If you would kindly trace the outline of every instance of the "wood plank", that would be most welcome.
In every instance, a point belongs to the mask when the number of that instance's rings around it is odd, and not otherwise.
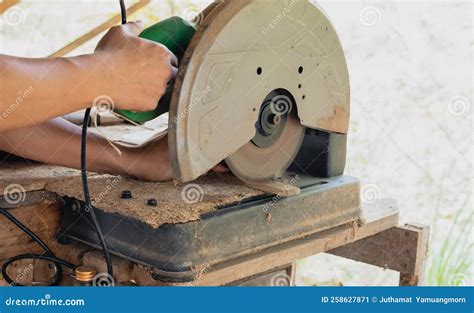
[[[44,250],[35,242],[31,242],[29,243],[25,243],[20,245],[16,245],[8,247],[8,249],[2,249],[0,252],[0,262],[3,262],[3,260],[10,258],[17,255],[28,253],[42,253]]]
[[[18,262],[12,263],[8,269],[8,273],[11,278],[18,283],[24,285],[30,285],[33,280],[33,274],[34,268],[30,260],[19,260]],[[8,286],[2,275],[0,275],[0,286]]]
[[[122,15],[118,14],[101,24],[97,26],[88,32],[73,41],[57,51],[48,56],[51,57],[60,57],[66,55],[74,50],[83,44],[87,42],[101,33],[116,25],[120,24]],[[142,0],[127,8],[127,15],[129,16],[150,3],[150,0]]]
[[[411,241],[412,244],[407,246],[407,251],[411,256],[408,268],[412,268],[411,272],[403,269],[400,273],[399,286],[418,286],[423,284],[424,275],[428,256],[429,246],[430,229],[429,226],[425,225],[410,223],[412,224],[406,224],[404,227],[407,232],[405,235],[409,232],[418,234],[416,241]]]
[[[85,252],[91,249],[79,244],[73,243],[66,246],[59,244],[56,240],[56,236],[60,222],[60,202],[58,198],[50,199],[44,199],[45,191],[28,192],[26,199],[32,199],[33,197],[28,195],[38,193],[38,199],[42,200],[36,204],[31,204],[29,200],[21,203],[29,202],[29,204],[7,210],[16,218],[39,236],[59,258],[66,260],[74,264],[79,264],[81,261]],[[0,262],[8,258],[25,253],[43,254],[44,250],[26,234],[19,229],[1,214],[0,217]],[[11,277],[21,284],[29,285],[33,283],[49,284],[54,274],[53,269],[48,266],[50,262],[38,260],[25,259],[14,263],[9,268],[9,272]],[[71,285],[75,282],[66,274],[61,284]],[[7,285],[0,274],[0,286]],[[65,273],[70,271],[64,267]]]
[[[57,232],[60,220],[60,203],[51,200],[47,200],[37,205],[23,206],[13,209],[8,209],[9,213],[31,230],[40,236],[44,240],[53,239]],[[0,246],[1,250],[11,249],[8,247],[19,246],[32,242],[32,239],[9,220],[4,215],[0,215]]]
[[[400,285],[404,285],[411,286],[421,284],[427,257],[429,236],[429,226],[416,224],[408,224],[400,227],[394,227],[369,237],[335,249],[327,252],[335,255],[365,263],[400,272]]]
[[[80,177],[80,171],[78,170],[59,166],[43,164],[41,163],[28,161],[28,162],[3,163],[1,166],[0,175],[0,195],[2,196],[10,190],[18,190],[22,193],[25,192],[43,190],[47,183],[58,181],[73,177]],[[28,194],[25,194],[25,201],[28,197]],[[22,205],[21,203],[17,203],[16,206]]]
[[[130,282],[133,278],[133,264],[123,259],[119,258],[115,256],[111,256],[114,276],[114,282],[120,283],[121,282]],[[85,254],[82,260],[82,264],[94,267],[97,269],[97,273],[107,273],[107,268],[106,264],[104,261],[104,255],[102,251],[98,250],[93,250]]]
[[[59,202],[51,200],[44,200],[44,192],[38,191],[31,194],[38,194],[37,198],[41,200],[38,204],[31,204],[31,199],[36,198],[32,196],[28,196],[26,201],[20,204],[30,203],[29,204],[9,209],[8,210],[13,216],[35,233],[54,251],[57,245],[55,237],[59,226],[60,217]],[[25,253],[34,253],[43,254],[44,250],[26,234],[15,226],[12,222],[2,215],[0,215],[0,261]],[[52,271],[47,266],[47,262],[41,261],[35,261],[28,259],[15,262],[9,266],[10,277],[19,283],[25,285],[29,285],[34,281],[39,281],[33,277],[36,267],[40,262],[43,266],[43,272]],[[7,283],[1,278],[0,285]]]
[[[4,252],[5,252],[18,248],[18,249],[22,248],[26,251],[29,244],[36,243],[28,235],[24,234],[20,234],[15,237],[3,239],[0,243],[0,258],[6,258]],[[43,241],[50,240],[54,239],[57,233],[56,228],[51,230],[47,230],[33,231],[36,235],[40,237]]]
[[[17,219],[29,227],[33,228],[36,227],[48,227],[50,230],[52,227],[49,222],[51,219],[55,220],[59,219],[59,211],[61,203],[59,199],[54,200],[52,199],[44,199],[40,202],[32,205],[21,206],[14,208],[9,208],[7,211]],[[14,226],[7,218],[0,214],[0,233],[3,228]],[[2,238],[2,234],[0,234],[0,238]]]
[[[8,10],[11,7],[15,5],[21,1],[17,0],[3,0],[1,1],[0,2],[0,14],[2,14]]]
[[[78,243],[72,243],[68,245],[62,245],[56,242],[49,242],[48,244],[49,246],[58,258],[65,260],[73,264],[81,264],[85,254],[91,250],[91,248]],[[54,270],[48,266],[50,262],[38,260],[34,262],[34,266],[33,281],[36,283],[40,283],[51,282],[54,275]],[[63,286],[70,286],[78,283],[68,274],[64,275],[60,285]],[[67,273],[73,274],[71,270],[63,267],[63,270]]]
[[[280,269],[275,269],[268,273],[263,273],[235,282],[228,284],[231,286],[294,286],[294,274],[293,267],[294,266],[290,265]]]
[[[0,207],[5,208],[13,208],[29,206],[33,205],[37,205],[41,203],[46,200],[56,201],[60,200],[58,196],[51,192],[44,190],[34,190],[36,191],[26,192],[20,191],[20,194],[15,196],[22,197],[21,201],[17,201],[11,202],[11,194],[0,194]]]
[[[145,182],[130,178],[117,176],[105,176],[89,177],[88,181],[91,196],[95,206],[108,213],[116,213],[122,216],[132,218],[156,228],[164,224],[184,223],[199,220],[202,214],[215,211],[218,207],[238,202],[251,197],[261,195],[262,192],[248,187],[241,181],[229,173],[221,174],[211,172],[197,179],[190,184],[177,184],[173,181],[163,182]],[[83,200],[83,192],[80,176],[57,182],[49,183],[45,186],[46,189],[59,195]],[[121,190],[130,190],[134,196],[130,199],[121,199]],[[148,206],[146,199],[159,199],[156,206]]]
[[[0,263],[5,259],[21,254],[28,253],[42,254],[44,251],[36,242],[33,241],[19,245],[14,245],[7,248],[9,249],[2,249],[0,252]],[[41,238],[50,248],[55,254],[60,248],[65,247],[54,240],[49,239]],[[68,247],[68,249],[70,248],[72,247]]]

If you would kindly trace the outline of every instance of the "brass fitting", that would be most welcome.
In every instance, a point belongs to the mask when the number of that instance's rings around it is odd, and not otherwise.
[[[95,267],[90,266],[86,265],[78,266],[75,270],[75,277],[77,281],[84,282],[88,282],[92,281],[95,276],[97,275],[97,271]]]

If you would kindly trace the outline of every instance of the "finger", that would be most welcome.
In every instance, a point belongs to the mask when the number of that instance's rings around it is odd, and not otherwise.
[[[178,70],[179,69],[173,66],[172,69],[172,78],[175,78],[177,74]]]
[[[144,22],[140,20],[136,20],[138,21],[133,21],[131,22],[137,24],[137,25],[140,29],[142,31],[144,27]]]
[[[170,52],[170,62],[173,67],[178,67],[178,60],[176,56],[170,51],[169,54]]]
[[[175,67],[178,67],[178,60],[176,56],[175,56],[173,52],[172,52],[164,45],[163,44],[154,42],[155,44],[159,45],[167,52],[170,57],[170,64]]]
[[[137,36],[142,32],[143,28],[143,23],[140,21],[136,22],[129,22],[123,25],[121,25],[122,28],[125,33],[132,36]]]
[[[218,173],[225,173],[229,172],[229,169],[226,167],[222,165],[219,165],[215,166],[212,170],[213,172]]]

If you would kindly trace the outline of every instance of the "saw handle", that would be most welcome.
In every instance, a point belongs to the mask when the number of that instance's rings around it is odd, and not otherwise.
[[[138,37],[160,43],[167,47],[171,52],[175,54],[179,61],[180,61],[186,50],[196,30],[195,30],[194,26],[180,17],[174,16],[157,23],[150,27],[145,29]],[[115,110],[115,112],[129,120],[140,124],[154,119],[164,113],[168,112],[174,85],[174,80],[169,82],[164,95],[162,96],[154,110],[145,112],[141,112],[125,110]]]

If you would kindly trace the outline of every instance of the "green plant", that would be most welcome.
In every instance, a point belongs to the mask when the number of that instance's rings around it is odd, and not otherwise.
[[[473,262],[472,256],[474,244],[472,240],[473,215],[472,211],[465,220],[461,218],[465,211],[464,209],[469,201],[466,201],[460,210],[456,213],[453,222],[449,231],[445,236],[443,243],[439,251],[432,256],[428,272],[427,281],[428,285],[445,285],[458,286],[471,284],[470,278]]]

